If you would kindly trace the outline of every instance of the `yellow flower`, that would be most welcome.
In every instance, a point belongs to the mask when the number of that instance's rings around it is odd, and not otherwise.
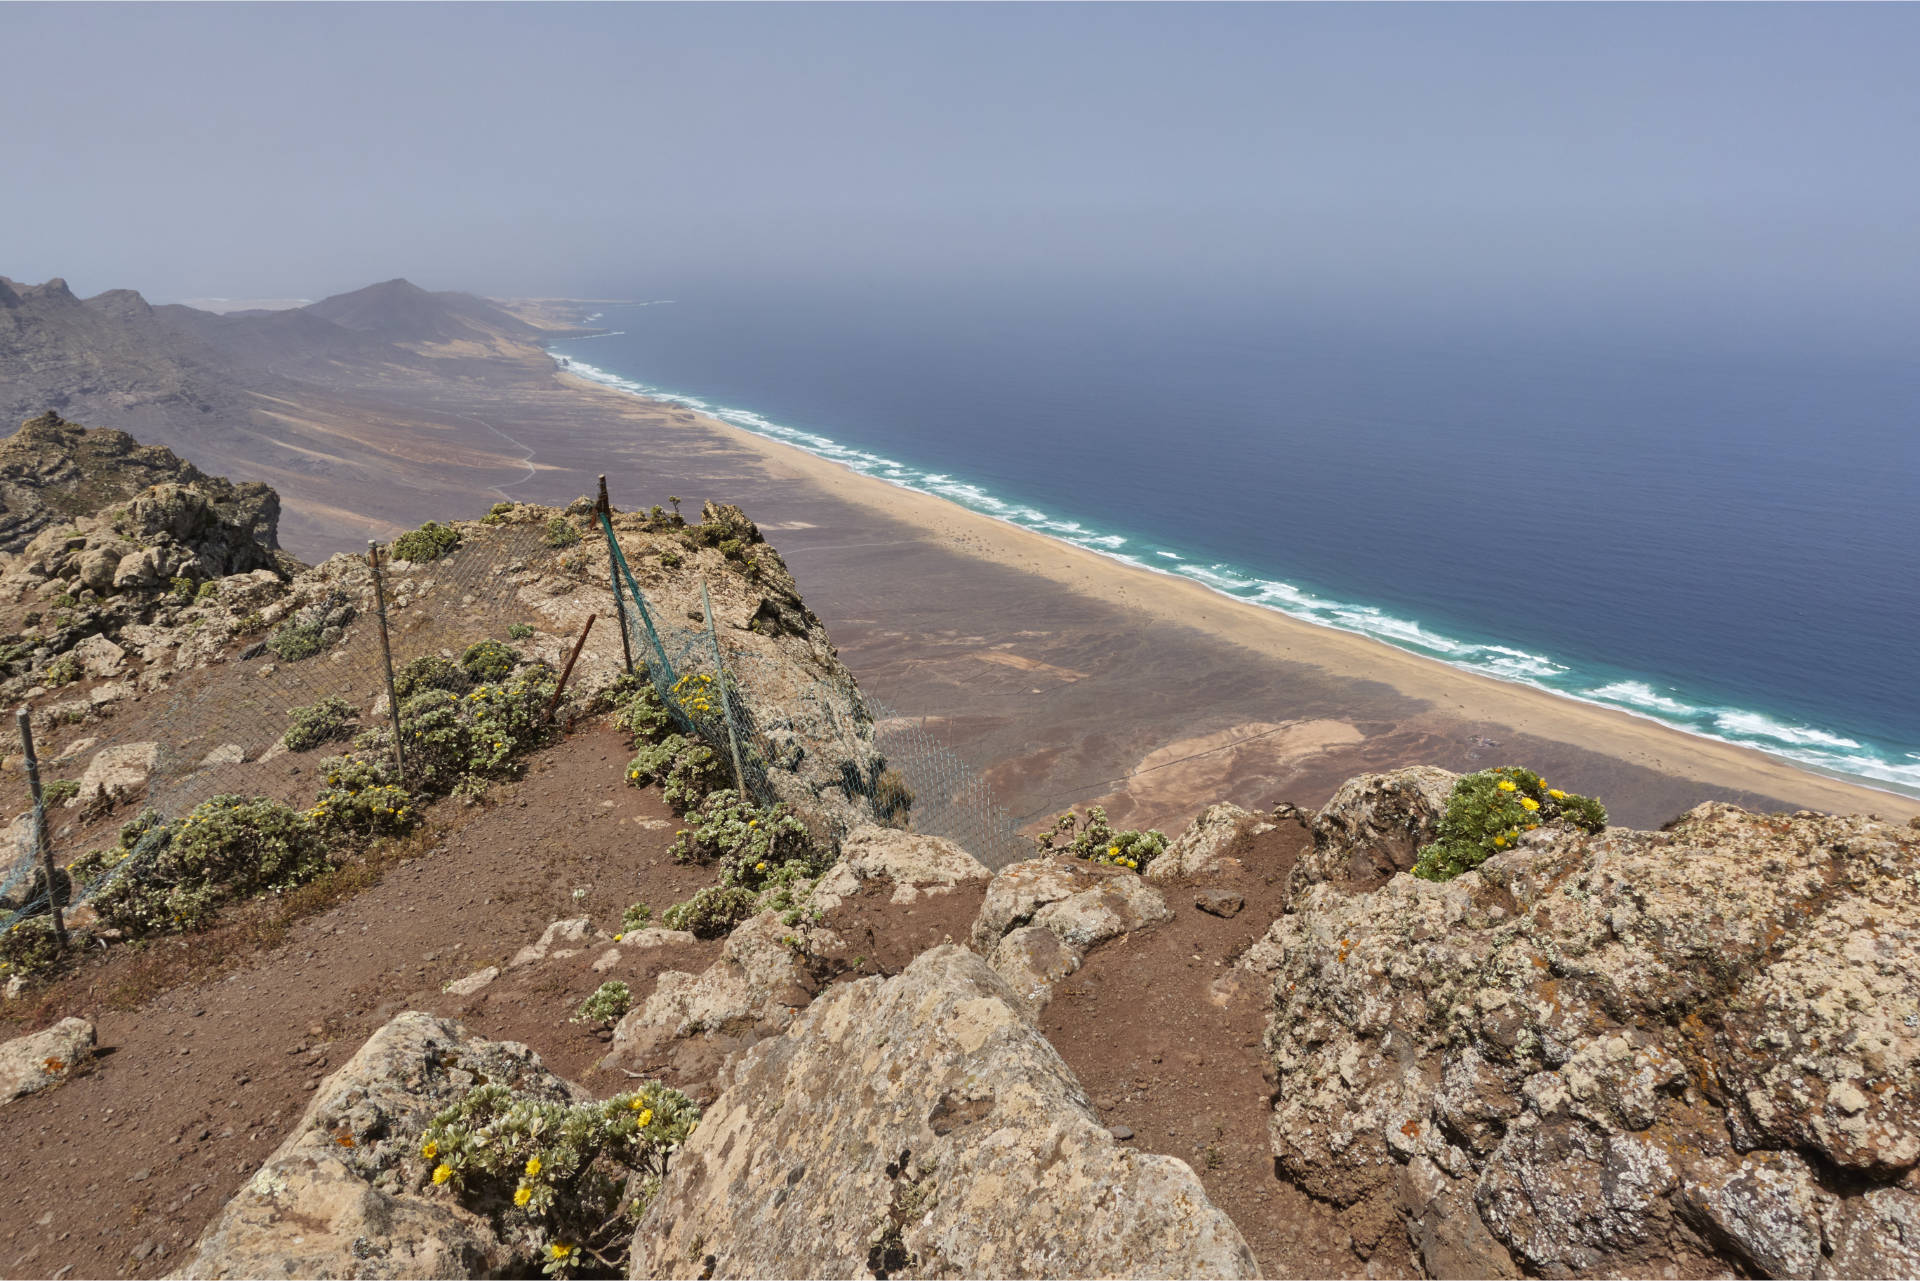
[[[453,1173],[452,1166],[445,1164],[441,1164],[433,1171],[432,1180],[435,1185],[443,1185],[450,1179]]]
[[[643,1128],[649,1124],[653,1118],[653,1111],[649,1108],[641,1108],[638,1116],[636,1119],[636,1124]],[[640,1100],[636,1100],[634,1104],[639,1105]]]
[[[1559,789],[1548,789],[1547,795],[1556,800],[1560,800],[1565,799],[1566,793]]]
[[[1523,808],[1531,812],[1539,810],[1539,803],[1529,797],[1521,797],[1519,802]]]
[[[522,1184],[514,1194],[514,1204],[518,1207],[525,1207],[532,1198],[532,1189]]]
[[[525,1167],[525,1173],[529,1178],[538,1176],[542,1168],[541,1159],[536,1155],[529,1158]]]
[[[756,871],[762,871],[766,870],[767,865],[765,861],[759,861],[756,866]]]
[[[431,1160],[436,1159],[439,1149],[436,1141],[428,1140],[423,1146],[421,1152],[422,1159]]]
[[[1503,836],[1499,837],[1495,837],[1493,842],[1496,847],[1504,847],[1507,843],[1507,839]]]
[[[624,935],[621,933],[616,933],[613,937],[613,941],[617,943],[623,939]]]
[[[1517,784],[1510,780],[1501,780],[1498,785],[1499,790],[1510,792],[1517,790]]]
[[[1117,844],[1113,845],[1110,845],[1107,852],[1110,857],[1117,856],[1119,852],[1119,848]]]
[[[555,1260],[562,1261],[570,1258],[575,1251],[575,1247],[568,1243],[554,1242],[549,1247],[550,1256]]]

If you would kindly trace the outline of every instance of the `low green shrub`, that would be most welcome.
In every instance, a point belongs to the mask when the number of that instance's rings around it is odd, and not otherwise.
[[[423,1181],[452,1195],[470,1210],[495,1216],[505,1235],[542,1253],[547,1275],[566,1276],[582,1271],[622,1276],[634,1228],[664,1178],[671,1154],[682,1145],[698,1123],[700,1110],[679,1092],[653,1081],[600,1102],[575,1103],[518,1095],[497,1082],[478,1085],[427,1124],[418,1147]]]
[[[265,642],[267,646],[280,660],[290,662],[303,660],[319,654],[324,647],[324,627],[320,622],[295,616],[284,621]]]
[[[182,603],[193,601],[197,587],[196,581],[190,576],[182,575],[171,578],[169,582],[169,590],[174,597]]]
[[[1421,849],[1412,871],[1415,876],[1432,881],[1445,881],[1481,865],[1495,854],[1513,848],[1524,832],[1559,822],[1594,834],[1606,829],[1606,808],[1596,799],[1548,787],[1538,774],[1518,766],[1505,766],[1461,776],[1451,790],[1445,811],[1436,827],[1436,840]]]
[[[578,530],[563,516],[555,516],[548,521],[544,533],[544,541],[547,546],[554,548],[562,548],[574,546],[582,541],[582,537]]]
[[[493,504],[486,515],[482,518],[482,524],[497,525],[504,523],[505,517],[512,513],[516,505],[511,501]]]
[[[211,601],[219,599],[221,594],[220,586],[217,580],[208,579],[200,584],[195,594],[195,599],[199,601]]]
[[[582,1003],[570,1022],[610,1025],[617,1022],[626,1014],[632,1003],[632,995],[629,986],[624,981],[612,980],[604,983]]]
[[[624,700],[617,703],[614,715],[617,723],[631,735],[636,747],[661,740],[673,732],[674,720],[651,682],[642,681]]]
[[[470,682],[464,669],[452,660],[435,655],[424,655],[410,660],[399,669],[394,678],[394,692],[402,703],[414,695],[430,689],[438,689],[459,693],[468,689]]]
[[[684,558],[678,553],[666,548],[658,554],[658,561],[665,569],[678,569],[684,562]]]
[[[395,558],[417,563],[436,560],[452,551],[460,543],[460,533],[456,527],[429,521],[418,529],[401,535],[393,540],[390,554]]]
[[[520,654],[497,640],[484,639],[469,647],[461,658],[461,665],[469,679],[476,683],[497,682],[505,680],[520,662]]]
[[[24,918],[0,933],[0,975],[9,978],[18,974],[31,979],[50,976],[60,970],[68,956],[61,951],[50,914]]]
[[[519,641],[529,639],[535,634],[535,630],[532,626],[521,623],[509,624],[507,631],[509,639]]]
[[[622,935],[651,927],[654,915],[651,907],[644,903],[636,903],[628,907],[623,915],[621,930]]]
[[[345,756],[325,759],[321,765],[324,784],[307,816],[322,831],[351,840],[403,835],[417,823],[417,802],[411,793],[397,783],[389,764]]]
[[[687,931],[700,938],[709,939],[725,937],[737,926],[754,915],[758,909],[758,896],[750,890],[738,887],[710,886],[698,891],[686,901],[667,908],[661,915],[661,922],[667,928]]]
[[[84,676],[84,669],[80,659],[72,653],[59,655],[47,665],[41,676],[41,683],[50,688],[56,688],[76,682]]]
[[[61,805],[79,795],[80,783],[75,780],[57,780],[46,785],[43,790],[43,801],[46,806]]]
[[[306,816],[269,799],[222,795],[202,803],[178,822],[151,824],[141,830],[134,851],[153,855],[138,874],[114,878],[92,900],[103,922],[136,937],[202,928],[223,902],[255,892],[286,890],[314,877],[328,866],[322,835]]]
[[[1168,840],[1159,830],[1117,830],[1113,828],[1103,807],[1091,806],[1083,820],[1072,810],[1056,819],[1054,829],[1038,838],[1036,843],[1040,853],[1064,852],[1097,863],[1138,871],[1144,869],[1167,848]]]
[[[351,739],[358,712],[345,698],[336,695],[323,698],[314,704],[291,709],[289,726],[281,740],[289,751],[306,752],[330,742]]]
[[[466,781],[511,776],[516,758],[548,741],[553,732],[543,713],[556,688],[555,674],[543,664],[530,664],[504,683],[482,685],[460,695],[444,689],[430,688],[404,700],[399,711],[410,779],[418,790],[427,795],[445,794]],[[371,736],[363,735],[360,745],[375,753],[382,745],[383,733],[377,731]]]
[[[247,636],[259,634],[267,629],[268,623],[260,611],[251,610],[233,621],[230,625],[230,631],[236,636]]]
[[[719,754],[702,741],[675,733],[655,742],[643,743],[627,767],[627,778],[630,784],[643,787],[658,782],[662,787],[663,797],[676,812],[683,813],[700,804],[707,795],[725,786],[729,781],[729,771]]]
[[[817,854],[807,827],[782,804],[763,808],[727,789],[710,793],[700,805],[686,814],[687,828],[680,832],[670,851],[677,861],[719,864],[721,884],[758,891],[772,884],[819,875],[826,862]]]

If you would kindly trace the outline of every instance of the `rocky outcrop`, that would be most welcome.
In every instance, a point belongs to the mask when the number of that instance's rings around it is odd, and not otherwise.
[[[1111,1138],[1061,1058],[1027,1020],[1018,998],[976,955],[951,944],[929,951],[892,980],[873,978],[835,988],[783,1035],[759,1045],[728,1068],[720,1095],[679,1155],[635,1237],[631,1276],[1065,1276],[1256,1276],[1256,1263],[1233,1223],[1210,1203],[1191,1169],[1177,1159],[1134,1152]]]
[[[870,883],[883,881],[891,885],[890,902],[899,905],[911,904],[922,896],[950,893],[962,884],[989,880],[993,873],[970,854],[945,838],[865,825],[852,831],[843,842],[839,859],[814,886],[811,903],[819,912],[829,911]]]
[[[1077,970],[1089,949],[1112,938],[1172,919],[1164,897],[1132,870],[1103,865],[1065,855],[1053,855],[1009,865],[993,876],[970,934],[971,946],[988,960],[1032,1010],[1042,1008],[1051,1000],[1053,982]]]
[[[727,938],[719,958],[700,975],[673,969],[660,974],[652,994],[617,1023],[610,1048],[600,1067],[671,1078],[697,1100],[707,1093],[703,1088],[729,1056],[786,1028],[813,997],[819,985],[805,963],[810,954],[839,946],[840,940],[827,931],[807,924],[786,924],[776,912],[766,911],[737,926]]]
[[[1251,836],[1273,830],[1275,825],[1231,803],[1223,802],[1208,806],[1161,855],[1148,864],[1144,874],[1150,881],[1163,882],[1220,874],[1233,869],[1226,866],[1232,859],[1232,850],[1243,834]]]
[[[1310,885],[1325,883],[1351,890],[1368,890],[1411,868],[1421,847],[1432,842],[1457,775],[1437,767],[1415,766],[1384,773],[1358,776],[1345,782],[1311,820],[1313,847],[1296,862],[1291,884],[1295,894]]]
[[[1266,1040],[1279,1078],[1272,1140],[1282,1173],[1319,1198],[1395,1209],[1432,1275],[1602,1275],[1670,1269],[1823,1277],[1911,1275],[1920,1270],[1920,903],[1920,832],[1866,818],[1758,815],[1707,803],[1660,832],[1544,830],[1444,885],[1400,875],[1369,893],[1350,894],[1332,880],[1309,886],[1243,962],[1271,973],[1274,1008]],[[1350,845],[1338,866],[1349,869],[1393,857],[1411,824],[1382,826],[1386,852]]]
[[[202,1233],[193,1256],[176,1275],[191,1278],[300,1277],[423,1278],[532,1274],[541,1265],[532,1255],[507,1242],[487,1219],[461,1208],[451,1197],[425,1195],[407,1185],[398,1169],[428,1120],[483,1080],[556,1101],[583,1101],[587,1095],[549,1072],[525,1045],[476,1039],[457,1023],[410,1011],[383,1027],[338,1071],[325,1080],[293,1132]]]
[[[96,1030],[90,1021],[69,1017],[42,1031],[12,1039],[0,1045],[0,1106],[59,1084],[90,1061],[96,1047]]]

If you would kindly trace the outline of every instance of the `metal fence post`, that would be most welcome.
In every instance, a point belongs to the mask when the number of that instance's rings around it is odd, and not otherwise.
[[[634,668],[626,621],[627,613],[619,579],[618,565],[612,545],[611,513],[606,476],[602,473],[598,478],[598,495],[596,511],[606,518],[603,526],[610,544],[609,553],[610,582],[616,607],[626,671],[631,674]]]
[[[707,583],[703,578],[701,583],[706,625],[714,656],[723,712],[725,718],[738,791],[743,800],[747,795],[748,781],[743,770],[731,701],[727,686],[727,674],[715,629]]]
[[[403,786],[407,783],[401,727],[390,648],[386,603],[380,567],[380,549],[377,541],[369,540],[368,558],[371,569],[376,600],[376,614],[393,737],[395,766]]]
[[[29,710],[23,706],[17,710],[17,720],[22,742],[26,769],[33,805],[33,832],[46,884],[49,906],[59,947],[64,953],[69,943],[55,884],[55,867],[47,834],[42,787],[32,734]]]

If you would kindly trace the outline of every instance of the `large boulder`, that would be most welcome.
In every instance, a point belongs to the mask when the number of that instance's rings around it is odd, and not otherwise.
[[[176,1275],[191,1278],[301,1277],[426,1278],[533,1274],[540,1262],[505,1240],[489,1220],[462,1208],[450,1197],[425,1195],[406,1184],[399,1168],[431,1117],[485,1080],[555,1101],[584,1101],[588,1095],[549,1072],[525,1045],[474,1038],[459,1023],[407,1011],[376,1032],[342,1068],[324,1081],[292,1133],[204,1230],[191,1257]]]
[[[1009,865],[994,876],[970,933],[973,948],[989,956],[1003,937],[1022,926],[1035,925],[1050,929],[1065,943],[1083,950],[1107,939],[1172,918],[1162,894],[1133,871],[1057,854]]]
[[[1420,848],[1433,841],[1457,775],[1433,766],[1415,766],[1384,773],[1364,775],[1348,780],[1312,818],[1313,846],[1296,861],[1290,888],[1296,893],[1322,882],[1355,891],[1369,890],[1413,866]]]
[[[1148,880],[1163,882],[1217,874],[1230,870],[1231,851],[1243,834],[1256,835],[1273,830],[1274,825],[1232,803],[1222,802],[1207,807],[1163,853],[1149,863],[1144,874]]]
[[[1193,1171],[1179,1160],[1122,1147],[1097,1121],[1079,1084],[1000,978],[969,950],[948,944],[925,953],[892,980],[872,978],[834,988],[781,1037],[760,1044],[728,1068],[718,1099],[679,1155],[635,1236],[632,1277],[1119,1276],[1251,1277],[1257,1264],[1237,1229],[1207,1198]]]
[[[830,911],[870,882],[885,881],[892,885],[890,902],[908,905],[923,895],[950,893],[964,883],[988,881],[993,873],[969,853],[945,838],[874,826],[860,826],[849,833],[842,843],[839,859],[815,885],[811,903],[822,912]]]
[[[1544,830],[1444,885],[1399,875],[1373,893],[1349,894],[1330,882],[1310,886],[1242,962],[1272,975],[1273,1011],[1266,1037],[1279,1082],[1271,1135],[1281,1173],[1313,1194],[1342,1206],[1368,1201],[1376,1223],[1397,1211],[1429,1273],[1556,1276],[1726,1271],[1825,1278],[1920,1273],[1920,877],[1920,831],[1864,818],[1759,815],[1706,803],[1661,832]]]
[[[0,1045],[0,1106],[61,1083],[88,1062],[95,1052],[96,1032],[93,1023],[71,1016],[42,1031],[11,1039]]]
[[[839,945],[840,940],[828,930],[805,924],[788,925],[773,911],[764,911],[736,927],[726,939],[720,957],[699,975],[671,969],[659,975],[653,993],[615,1026],[609,1050],[600,1067],[673,1079],[697,1097],[727,1058],[758,1041],[784,1030],[812,999],[819,985],[806,964],[807,955]]]

